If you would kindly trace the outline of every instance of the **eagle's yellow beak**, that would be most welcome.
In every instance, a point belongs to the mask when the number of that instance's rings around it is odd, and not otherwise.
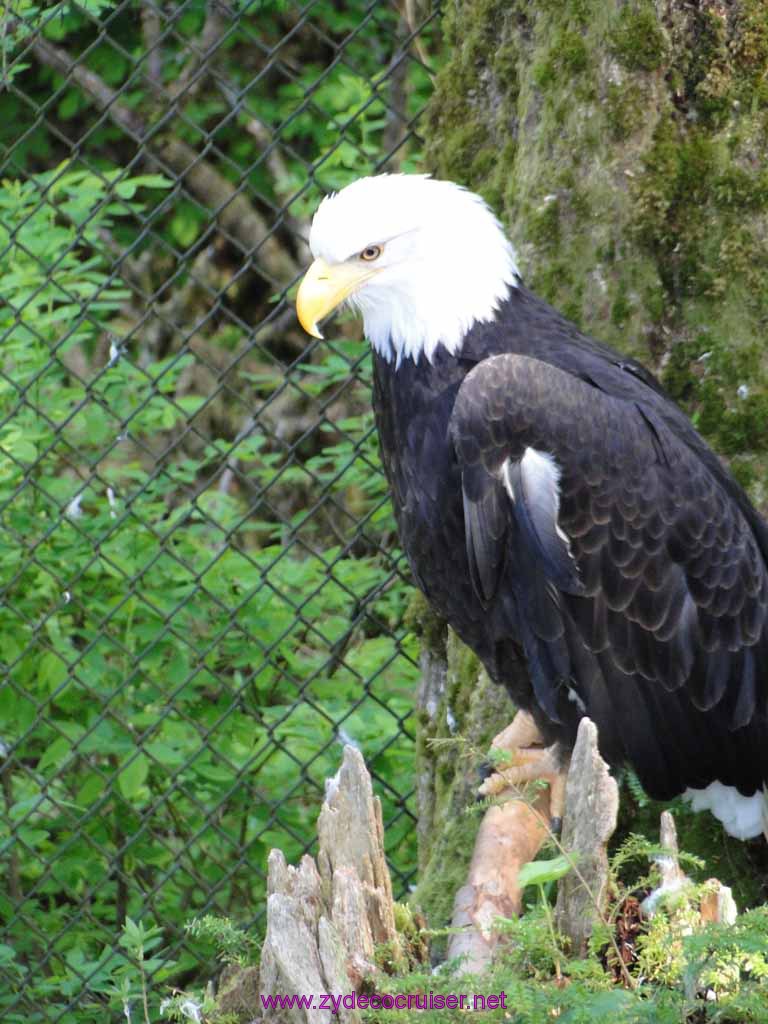
[[[311,335],[317,338],[323,338],[316,324],[327,316],[376,272],[373,268],[346,262],[334,264],[329,264],[321,258],[317,258],[310,266],[300,285],[296,302],[297,315],[302,327]]]

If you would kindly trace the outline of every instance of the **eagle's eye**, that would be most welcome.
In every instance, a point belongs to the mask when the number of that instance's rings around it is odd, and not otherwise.
[[[382,247],[377,245],[372,245],[365,248],[360,254],[360,259],[367,261],[372,261],[377,259],[381,255]]]

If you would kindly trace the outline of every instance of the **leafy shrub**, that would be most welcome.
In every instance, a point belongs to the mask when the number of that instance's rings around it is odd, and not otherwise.
[[[200,463],[173,446],[174,431],[193,418],[204,397],[177,391],[191,354],[145,363],[114,331],[126,292],[110,275],[95,241],[120,217],[138,214],[137,190],[168,187],[158,176],[132,178],[63,167],[23,183],[8,181],[0,199],[0,273],[7,301],[0,314],[2,407],[8,411],[0,426],[0,554],[2,658],[6,683],[0,692],[8,813],[0,828],[10,885],[0,904],[9,937],[0,1005],[14,1005],[26,962],[42,963],[48,977],[36,990],[63,1008],[74,993],[86,989],[96,998],[119,981],[126,957],[112,948],[115,928],[127,914],[142,927],[178,933],[190,913],[211,906],[256,913],[263,894],[263,869],[269,845],[279,845],[295,859],[312,833],[324,779],[336,769],[344,736],[361,745],[380,779],[390,841],[410,868],[413,835],[402,807],[411,772],[406,723],[416,674],[414,643],[396,638],[404,600],[393,555],[381,556],[368,537],[359,552],[301,524],[252,519],[243,499],[199,484]],[[271,451],[263,431],[232,442],[212,440],[202,457],[209,463],[240,461],[261,496],[299,482],[375,536],[391,526],[368,412],[326,427],[335,442],[303,463]],[[308,393],[332,389],[341,369],[335,360],[306,372]],[[155,983],[169,974],[163,958],[144,967]],[[190,952],[181,952],[175,971],[191,967]],[[3,1019],[32,1020],[26,1008]],[[370,370],[367,362],[356,371],[362,382]]]

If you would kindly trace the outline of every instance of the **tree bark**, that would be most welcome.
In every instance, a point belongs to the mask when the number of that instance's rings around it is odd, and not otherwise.
[[[764,5],[756,0],[682,2],[676,0],[452,0],[443,22],[449,57],[438,76],[426,133],[429,171],[480,192],[501,216],[515,245],[526,283],[589,333],[638,358],[656,372],[760,506],[768,496],[768,366],[763,353],[768,301],[768,40]],[[420,884],[416,895],[434,928],[450,921],[452,895],[465,879],[478,817],[463,814],[473,801],[477,780],[466,762],[429,740],[464,734],[480,748],[512,718],[512,705],[453,639],[434,641],[440,629],[425,615],[425,678],[419,706]]]

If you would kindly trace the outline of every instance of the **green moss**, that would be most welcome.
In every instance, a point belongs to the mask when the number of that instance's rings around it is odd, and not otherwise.
[[[680,140],[676,124],[671,119],[663,119],[655,128],[650,145],[643,156],[642,171],[632,182],[630,192],[633,203],[631,226],[638,240],[656,252],[659,248],[668,249],[675,244],[670,224],[670,214],[679,195],[678,181],[680,154]]]
[[[621,280],[618,285],[616,295],[611,308],[611,322],[617,327],[621,327],[625,325],[630,316],[632,308],[628,296],[625,281]]]
[[[458,810],[450,828],[445,829],[434,845],[432,855],[426,864],[411,900],[414,905],[423,908],[430,929],[441,929],[449,926],[452,919],[454,896],[466,881],[469,864],[480,820],[480,815],[468,815]],[[445,948],[446,938],[432,940],[432,954],[438,956]]]
[[[768,450],[768,394],[764,393],[751,394],[745,399],[737,399],[738,405],[727,409],[717,431],[717,445],[724,454],[732,455],[747,451],[758,452]]]
[[[646,2],[639,3],[635,1],[621,7],[616,23],[609,35],[609,43],[618,60],[630,71],[651,71],[661,66],[665,59],[667,48],[667,41],[652,3]]]
[[[665,295],[660,285],[659,279],[655,277],[651,285],[643,290],[641,302],[641,307],[644,311],[649,323],[654,324],[658,324],[663,320],[666,310]]]
[[[663,380],[672,395],[690,411],[699,430],[724,454],[733,456],[744,452],[759,453],[768,450],[768,393],[761,370],[762,346],[756,343],[734,346],[730,338],[724,340],[704,335],[694,342],[676,345],[672,350]],[[756,482],[754,468],[748,473],[742,468],[742,483],[747,487]],[[752,464],[748,460],[742,467]]]
[[[429,963],[429,952],[428,943],[425,933],[426,922],[422,914],[405,904],[397,902],[393,903],[395,926],[400,938],[401,949],[410,970],[418,969],[418,967]]]
[[[730,468],[733,475],[739,484],[748,492],[749,492],[758,479],[758,467],[755,459],[751,456],[737,456],[731,460]]]
[[[556,247],[560,240],[560,217],[558,198],[554,197],[543,202],[540,207],[531,213],[528,220],[528,238],[531,243],[544,247]]]
[[[662,382],[669,393],[678,403],[684,404],[692,398],[692,392],[697,383],[697,379],[692,370],[692,364],[694,360],[698,360],[705,350],[705,345],[701,342],[685,342],[681,341],[672,346],[668,354],[668,360],[661,377]]]
[[[635,81],[631,80],[623,83],[609,82],[606,89],[605,106],[607,123],[611,139],[617,142],[623,141],[630,137],[637,128],[638,112],[643,110],[646,97],[645,90]]]
[[[421,592],[414,589],[404,616],[404,624],[406,628],[420,637],[422,645],[426,647],[434,656],[444,658],[447,633],[447,627],[444,621],[433,612],[427,600]]]
[[[545,89],[559,80],[580,74],[585,71],[589,63],[589,52],[581,33],[566,29],[558,33],[553,40],[552,45],[545,57],[533,67],[533,79],[540,88]]]
[[[712,181],[712,192],[714,201],[724,210],[754,210],[764,208],[768,202],[768,173],[755,174],[732,162]]]
[[[449,10],[442,22],[447,41],[454,49],[455,58],[437,75],[436,92],[441,99],[430,106],[427,135],[442,139],[439,147],[427,146],[427,166],[438,175],[469,184],[491,203],[500,203],[506,179],[505,167],[515,158],[515,140],[498,127],[509,123],[513,117],[518,89],[519,50],[512,33],[500,31],[507,8],[500,0],[481,0],[474,5],[471,25],[459,24],[459,12]],[[473,82],[482,69],[495,86],[492,118],[482,116]]]

